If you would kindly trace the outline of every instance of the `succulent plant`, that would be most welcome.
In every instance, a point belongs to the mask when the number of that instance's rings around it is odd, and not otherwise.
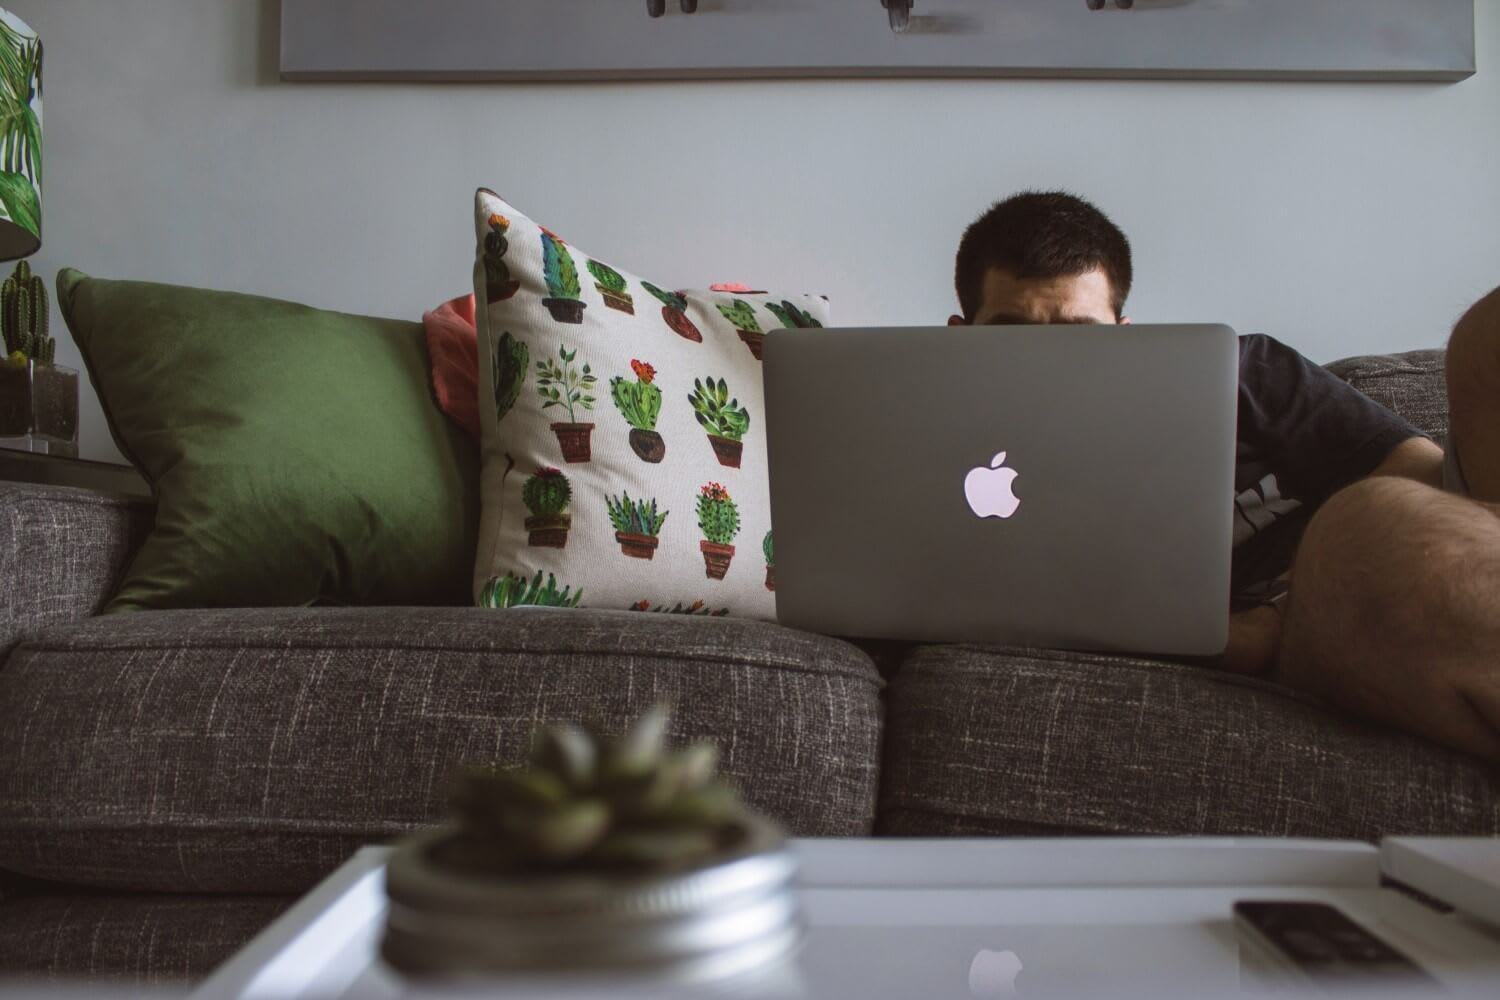
[[[537,362],[537,390],[544,399],[543,410],[559,405],[567,408],[569,423],[577,423],[575,408],[591,410],[596,400],[591,393],[597,381],[588,363],[584,363],[581,371],[572,364],[577,356],[577,348],[570,353],[565,347],[559,346],[560,364],[549,359]]]
[[[750,418],[747,410],[739,405],[737,398],[731,399],[725,379],[709,377],[706,381],[695,379],[695,391],[688,397],[697,419],[709,434],[735,441],[742,439],[750,427]]]
[[[761,331],[752,306],[741,299],[734,299],[732,306],[718,305],[717,307],[720,313],[739,330],[753,333]]]
[[[728,608],[715,609],[707,607],[704,601],[700,600],[695,601],[690,605],[685,605],[679,602],[669,609],[663,605],[652,606],[649,601],[643,600],[633,605],[628,610],[661,614],[672,614],[705,617],[726,617],[730,613]]]
[[[553,574],[547,574],[543,585],[543,572],[539,570],[529,582],[524,577],[514,574],[492,577],[481,591],[480,606],[499,609],[523,606],[558,607],[577,607],[583,595],[582,589],[575,593],[569,586],[559,591]]]
[[[781,323],[784,328],[822,328],[822,324],[808,312],[797,307],[793,302],[783,300],[779,305],[775,303],[766,303],[766,307]]]
[[[503,301],[513,296],[518,286],[504,260],[508,247],[507,233],[511,222],[503,216],[497,213],[488,217],[489,232],[484,237],[483,266],[486,279],[486,297],[489,302]]]
[[[699,742],[671,751],[667,746],[668,710],[659,706],[650,710],[619,740],[605,741],[577,725],[551,725],[539,734],[527,769],[467,768],[457,777],[449,803],[460,830],[441,857],[446,864],[467,871],[497,875],[602,871],[635,874],[689,869],[734,845],[744,837],[750,815],[734,790],[717,777],[718,752],[712,744]]]
[[[495,402],[497,423],[511,411],[521,392],[529,366],[529,349],[525,343],[514,338],[509,332],[504,332],[496,344],[492,357],[493,390]]]
[[[740,531],[740,520],[737,506],[723,485],[716,483],[709,483],[701,488],[697,503],[697,512],[699,526],[708,542],[720,545],[730,545]]]
[[[633,501],[625,491],[619,498],[611,496],[606,498],[606,504],[609,516],[617,532],[654,537],[658,536],[669,511],[659,511],[656,499]]]
[[[687,307],[687,300],[685,296],[675,292],[667,292],[648,282],[642,281],[641,286],[650,294],[662,302],[664,306],[683,312]]]
[[[611,395],[615,405],[630,425],[636,429],[649,431],[655,429],[662,405],[662,390],[653,383],[657,371],[650,365],[638,360],[632,360],[631,366],[638,379],[634,382],[628,382],[622,377],[613,377],[610,382]]]
[[[763,540],[763,551],[767,565],[771,566],[775,565],[773,536],[773,532],[768,531]]]
[[[3,330],[5,354],[13,356],[19,353],[23,358],[48,367],[54,362],[56,342],[49,335],[50,305],[45,282],[41,277],[33,274],[28,263],[22,259],[0,289],[0,326]]]
[[[538,516],[560,514],[567,509],[572,497],[571,487],[567,478],[560,470],[553,468],[541,468],[524,483],[522,493],[523,501],[530,512]]]
[[[611,267],[599,261],[590,259],[585,265],[601,288],[617,294],[624,293],[627,287],[627,283],[624,277],[617,271]]]
[[[576,266],[564,242],[553,234],[544,230],[541,237],[543,246],[544,279],[550,295],[554,298],[563,299],[579,299],[581,291]]]

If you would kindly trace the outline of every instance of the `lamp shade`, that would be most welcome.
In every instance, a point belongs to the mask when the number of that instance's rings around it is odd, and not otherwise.
[[[42,137],[42,43],[34,31],[16,16],[0,8],[0,260],[13,260],[33,254],[41,247]]]

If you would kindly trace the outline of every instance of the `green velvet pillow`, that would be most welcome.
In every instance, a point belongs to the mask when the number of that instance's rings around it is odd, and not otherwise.
[[[431,399],[422,325],[339,314],[262,298],[153,284],[97,280],[67,269],[58,278],[58,301],[91,376],[116,443],[152,485],[158,505],[154,526],[107,611],[196,607],[293,606],[316,604],[469,604],[479,509],[477,448]]]

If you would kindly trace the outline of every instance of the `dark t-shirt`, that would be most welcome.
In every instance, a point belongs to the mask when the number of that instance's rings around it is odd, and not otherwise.
[[[1372,473],[1396,446],[1411,438],[1424,436],[1409,423],[1290,348],[1266,335],[1240,337],[1240,367],[1234,527],[1233,590],[1236,608],[1253,605],[1266,593],[1266,585],[1289,569],[1296,546],[1312,513],[1336,491]]]

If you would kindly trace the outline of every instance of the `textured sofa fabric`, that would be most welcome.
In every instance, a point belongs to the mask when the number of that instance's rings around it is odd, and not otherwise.
[[[846,643],[759,623],[632,612],[384,608],[142,612],[97,619],[46,633],[17,647],[0,676],[0,866],[30,876],[102,887],[170,892],[293,893],[307,889],[365,843],[381,841],[442,818],[448,778],[459,763],[520,762],[538,723],[582,718],[616,733],[654,701],[674,703],[673,738],[714,738],[723,750],[722,768],[753,804],[801,835],[867,835],[873,823],[881,726],[880,679],[868,657]]]
[[[5,597],[0,602],[0,663],[18,641],[43,629],[97,614],[108,601],[133,550],[144,537],[152,521],[151,505],[63,487],[0,482],[0,581],[4,581]]]
[[[1500,782],[1482,763],[1420,740],[1338,716],[1270,684],[1191,666],[1112,656],[958,646],[917,649],[904,663],[890,690],[879,833],[892,835],[1203,834],[1377,839],[1394,834],[1500,834]]]
[[[199,896],[67,893],[30,895],[0,900],[0,971],[28,986],[58,980],[65,984],[80,978],[134,984],[170,983],[204,977],[295,901],[290,897],[258,896]],[[0,978],[0,989],[9,984]]]
[[[1439,440],[1448,433],[1448,420],[1445,372],[1445,352],[1441,350],[1422,350],[1393,355],[1363,356],[1336,361],[1326,367],[1376,401],[1402,415],[1419,429]]]

